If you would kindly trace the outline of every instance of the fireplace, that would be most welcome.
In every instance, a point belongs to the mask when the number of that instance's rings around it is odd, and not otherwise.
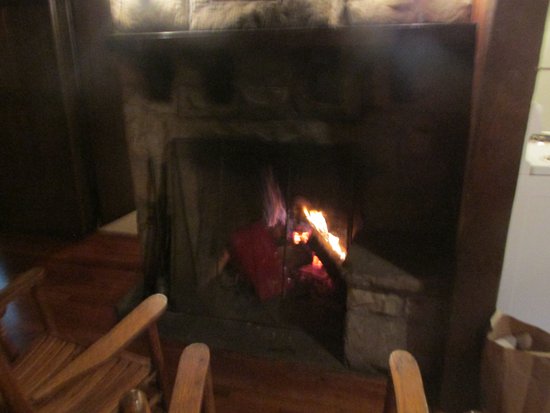
[[[361,370],[385,368],[389,350],[399,347],[413,351],[428,379],[436,379],[441,367],[450,288],[454,271],[454,245],[469,123],[469,108],[474,48],[474,27],[469,24],[427,24],[321,29],[212,32],[182,32],[171,35],[115,35],[125,96],[125,115],[141,230],[148,257],[147,290],[167,290],[173,313],[187,315],[184,321],[173,316],[177,328],[210,323],[206,331],[227,344],[232,333],[247,352],[262,343],[280,353],[293,353],[291,330],[312,338],[339,361]],[[343,261],[325,256],[327,248],[310,240],[293,242],[294,234],[318,235],[304,217],[303,207],[324,211],[330,230],[338,236],[348,256]],[[269,288],[262,284],[265,277],[277,281]],[[223,329],[228,326],[242,326],[238,333]],[[284,337],[274,345],[270,336]]]
[[[354,221],[354,180],[357,176],[353,147],[349,144],[339,144],[266,142],[253,137],[235,139],[202,137],[197,139],[172,139],[166,149],[168,154],[166,163],[167,205],[171,256],[168,276],[164,281],[172,295],[171,302],[172,310],[186,314],[287,329],[300,328],[314,336],[336,356],[342,357],[346,291],[342,271],[345,252],[359,223]],[[312,218],[320,218],[325,221],[320,224]],[[333,240],[338,251],[329,245]]]

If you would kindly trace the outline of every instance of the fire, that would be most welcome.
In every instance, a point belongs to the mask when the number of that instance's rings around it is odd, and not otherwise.
[[[322,268],[323,266],[322,262],[321,261],[317,256],[318,255],[313,255],[312,266],[313,266],[317,268]]]
[[[314,210],[309,210],[304,205],[303,210],[304,214],[310,223],[329,244],[335,253],[339,256],[342,261],[344,261],[346,257],[346,252],[344,248],[340,245],[340,241],[338,237],[329,232],[327,223],[322,211]]]
[[[284,225],[287,217],[286,212],[286,208],[283,196],[274,176],[273,172],[270,168],[264,175],[264,216],[267,226],[271,228],[279,224]]]
[[[307,232],[302,232],[294,231],[293,234],[293,243],[297,245],[301,243],[306,243],[309,241],[310,233],[306,231]]]

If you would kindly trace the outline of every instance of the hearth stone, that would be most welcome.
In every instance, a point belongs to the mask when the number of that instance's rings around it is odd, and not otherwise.
[[[390,24],[397,23],[438,22],[452,23],[467,22],[470,20],[471,10],[471,0],[349,0],[346,5],[348,18],[351,24],[380,23]]]
[[[162,336],[173,338],[185,343],[196,342],[203,342],[208,344],[211,349],[236,352],[264,358],[289,361],[322,367],[334,371],[346,371],[346,366],[330,351],[309,334],[298,328],[285,328],[240,321],[175,313],[168,311],[159,323],[159,329]]]
[[[367,23],[413,23],[417,21],[416,0],[350,0],[347,5],[349,18],[352,24]]]
[[[110,0],[111,9],[111,13],[116,29],[122,31],[143,31],[166,30],[184,30],[188,28],[189,12],[187,1],[177,0],[151,0],[147,1],[135,0]]]
[[[351,368],[369,373],[373,368],[386,370],[390,353],[396,349],[406,349],[415,354],[424,373],[428,376],[437,371],[443,343],[446,311],[445,293],[441,287],[431,282],[429,278],[424,279],[410,274],[361,246],[351,245],[345,265],[346,269],[344,274],[347,284],[347,309],[345,327],[345,356]]]
[[[190,25],[191,30],[249,29],[276,27],[320,27],[335,26],[343,24],[344,0],[293,0],[271,1],[259,0],[239,1],[231,1],[191,0]]]
[[[459,23],[469,22],[470,20],[472,5],[472,0],[456,0],[452,1],[446,0],[417,0],[419,7],[419,20],[423,22],[436,22]]]
[[[254,29],[296,27],[337,27],[349,24],[390,23],[414,23],[429,22],[446,23],[469,22],[471,12],[471,0],[350,0],[346,2],[342,0],[154,0],[145,1],[137,0],[110,0],[112,16],[115,28],[120,31],[217,30]]]

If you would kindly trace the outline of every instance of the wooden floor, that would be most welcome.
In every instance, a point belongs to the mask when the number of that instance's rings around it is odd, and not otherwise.
[[[40,294],[53,312],[57,326],[62,334],[80,342],[89,343],[109,329],[117,320],[115,305],[139,281],[142,258],[140,247],[136,237],[101,233],[96,233],[82,241],[72,243],[36,237],[0,236],[0,288],[6,285],[13,275],[34,265],[46,266],[48,275]],[[224,351],[214,351],[212,355],[212,368],[216,401],[218,412],[244,413],[251,412],[271,413],[326,412],[382,412],[386,386],[385,377],[366,377],[358,374],[327,371],[297,363],[261,359]],[[27,345],[38,329],[36,315],[26,301],[9,308],[2,321],[11,339],[20,347]],[[163,347],[170,375],[173,381],[178,357],[186,343],[182,343],[163,339]]]

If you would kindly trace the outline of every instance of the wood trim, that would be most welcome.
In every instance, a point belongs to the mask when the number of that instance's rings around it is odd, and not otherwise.
[[[483,341],[490,318],[495,309],[506,240],[525,132],[535,80],[548,0],[501,0],[495,3],[494,14],[481,24],[489,28],[486,53],[478,58],[476,65],[476,77],[479,81],[474,99],[469,153],[464,184],[457,245],[457,268],[441,395],[442,407],[451,413],[480,407],[479,371]]]
[[[84,234],[95,228],[95,213],[92,200],[92,194],[89,174],[90,166],[86,164],[83,154],[83,145],[84,145],[81,114],[80,110],[81,90],[79,71],[76,55],[76,48],[74,28],[71,8],[69,0],[48,0],[49,4],[52,32],[58,69],[60,86],[63,102],[64,113],[67,124],[67,130],[68,144],[71,156],[70,165],[72,169],[73,185],[76,196],[75,201],[78,207],[79,223],[79,236]]]
[[[121,84],[115,63],[115,54],[108,48],[105,40],[113,31],[109,0],[66,0],[70,6],[71,30],[73,39],[74,57],[79,76],[79,97],[85,154],[89,162],[84,166],[89,166],[90,179],[97,202],[97,217],[100,224],[108,223],[134,210],[135,204],[127,142],[125,135]]]
[[[480,104],[481,78],[484,71],[489,39],[491,31],[496,4],[499,0],[479,0],[474,3],[472,14],[472,21],[477,24],[476,37],[476,53],[475,58],[476,64],[474,73],[472,93],[472,105],[471,128],[477,124],[478,105]]]
[[[131,52],[162,51],[173,51],[177,53],[187,50],[201,51],[216,49],[251,49],[268,47],[290,49],[297,49],[307,47],[366,47],[390,45],[402,36],[417,34],[422,35],[433,35],[440,43],[457,46],[471,47],[472,35],[476,25],[469,23],[445,24],[423,23],[416,24],[391,24],[363,25],[333,28],[308,28],[241,30],[149,32],[127,33],[116,33],[110,36],[109,44],[113,49],[123,53]]]
[[[163,394],[162,401],[165,410],[168,406],[168,401],[171,397],[171,390],[168,378],[158,330],[156,322],[147,328],[149,348],[151,355],[152,362],[158,375],[157,380],[159,386]]]

